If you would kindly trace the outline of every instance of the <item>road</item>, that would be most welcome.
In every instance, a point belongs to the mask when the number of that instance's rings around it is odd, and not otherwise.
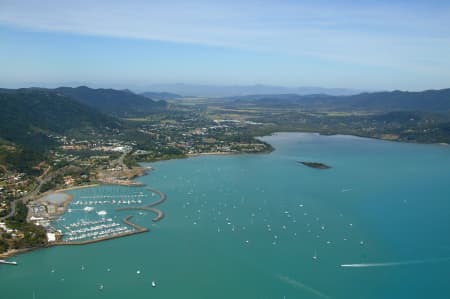
[[[113,162],[120,164],[118,165],[122,167],[122,169],[127,170],[128,168],[128,166],[124,163],[124,159],[127,154],[131,152],[131,150],[126,150],[128,151],[123,152],[121,156],[115,161]]]
[[[31,199],[38,195],[39,192],[42,186],[49,181],[54,177],[55,173],[51,173],[43,176],[43,178],[38,178],[39,183],[34,190],[29,193],[23,197],[22,197],[11,202],[11,209],[10,213],[5,216],[1,217],[0,216],[0,221],[3,221],[11,217],[15,214],[16,210],[16,206],[17,202],[21,201],[24,203],[26,203]]]

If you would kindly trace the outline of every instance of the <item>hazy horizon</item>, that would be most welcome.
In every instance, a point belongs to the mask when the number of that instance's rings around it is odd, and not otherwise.
[[[188,85],[244,86],[257,84],[288,87],[313,86],[362,90],[405,90],[414,91],[447,88],[450,74],[450,3],[443,1],[374,1],[329,3],[324,1],[199,1],[187,3],[182,1],[151,2],[145,1],[122,2],[118,1],[72,2],[50,0],[40,1],[18,1],[0,0],[0,34],[2,41],[0,52],[0,85],[5,87],[60,86],[72,81],[95,86],[121,88],[143,87],[181,82]]]

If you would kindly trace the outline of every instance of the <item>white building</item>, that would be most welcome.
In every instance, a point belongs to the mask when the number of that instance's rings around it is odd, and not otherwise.
[[[55,233],[51,233],[47,232],[47,238],[48,242],[55,242],[56,240],[56,235]]]

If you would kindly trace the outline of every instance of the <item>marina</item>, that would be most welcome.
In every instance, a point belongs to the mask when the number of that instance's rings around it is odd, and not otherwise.
[[[164,218],[164,213],[160,210],[153,207],[166,201],[166,195],[158,190],[146,188],[141,191],[126,194],[122,193],[130,190],[123,187],[105,186],[105,190],[119,190],[120,192],[113,195],[105,194],[98,194],[98,190],[91,190],[87,188],[83,190],[78,189],[78,192],[83,192],[84,195],[76,196],[68,206],[67,213],[54,221],[55,227],[61,236],[60,240],[52,244],[55,245],[68,245],[73,244],[80,245],[103,241],[149,231],[149,229],[136,225],[130,222],[132,215],[125,217],[120,223],[115,219],[119,212],[126,211],[142,210],[151,212],[156,215],[151,221],[157,222]],[[155,194],[160,198],[155,200]],[[115,215],[112,217],[107,217],[107,215]],[[98,210],[101,206],[102,210]]]

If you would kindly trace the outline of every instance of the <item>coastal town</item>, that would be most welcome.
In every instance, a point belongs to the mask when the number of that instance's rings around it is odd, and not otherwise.
[[[92,131],[80,138],[62,135],[49,135],[58,145],[49,151],[45,160],[33,166],[33,172],[20,172],[4,168],[0,169],[0,256],[5,256],[35,247],[48,246],[63,239],[63,233],[57,230],[52,223],[59,216],[65,213],[71,198],[55,202],[45,198],[59,190],[102,184],[111,185],[138,186],[142,185],[132,179],[153,170],[151,167],[142,167],[138,162],[148,162],[207,154],[226,154],[267,152],[271,150],[269,145],[250,136],[246,131],[249,126],[257,126],[257,123],[222,119],[209,119],[190,114],[190,118],[152,119],[132,121],[132,129],[114,130],[114,134]],[[128,233],[128,229],[125,227],[118,231]],[[30,235],[30,226],[35,233]]]

